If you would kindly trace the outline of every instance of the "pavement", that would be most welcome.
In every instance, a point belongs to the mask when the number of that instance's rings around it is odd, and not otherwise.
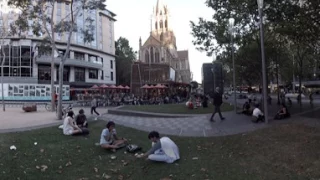
[[[163,134],[182,136],[204,137],[215,136],[222,136],[245,133],[263,128],[269,127],[278,123],[297,122],[304,122],[300,119],[309,119],[308,122],[314,125],[320,124],[317,120],[320,116],[320,108],[314,107],[313,109],[307,108],[300,110],[304,113],[297,111],[292,112],[293,116],[291,119],[279,122],[280,121],[270,121],[270,124],[260,123],[256,124],[251,122],[251,118],[252,117],[240,114],[236,114],[233,112],[226,112],[222,113],[226,120],[220,121],[217,114],[215,117],[216,122],[209,122],[210,114],[198,115],[187,117],[170,118],[162,117],[138,117],[122,115],[116,115],[108,114],[108,109],[104,108],[98,108],[97,110],[103,115],[99,117],[100,120],[113,121],[118,124],[144,131],[150,131],[155,130]],[[37,112],[29,113],[25,113],[19,108],[11,107],[13,108],[7,108],[4,113],[0,108],[0,122],[2,126],[0,128],[0,133],[24,131],[29,130],[52,126],[57,126],[63,123],[61,120],[57,120],[55,113],[46,111],[43,107],[39,107]],[[89,114],[90,110],[89,108],[83,108],[86,114]],[[80,108],[73,108],[74,112],[78,112]]]

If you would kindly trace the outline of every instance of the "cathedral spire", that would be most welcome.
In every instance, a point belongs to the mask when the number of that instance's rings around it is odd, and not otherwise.
[[[157,0],[156,8],[156,12],[154,13],[158,14],[160,11],[163,5],[163,4],[162,0]]]

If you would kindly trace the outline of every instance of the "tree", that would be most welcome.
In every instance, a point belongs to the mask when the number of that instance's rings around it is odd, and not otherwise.
[[[0,24],[0,48],[1,50],[0,55],[1,59],[0,57],[1,71],[1,91],[2,103],[3,111],[5,111],[5,107],[4,94],[4,86],[3,82],[4,72],[3,68],[6,57],[4,41],[4,38],[6,38],[8,33],[7,30],[3,24]]]
[[[131,80],[131,66],[133,62],[136,58],[136,52],[133,51],[132,47],[130,47],[129,42],[126,38],[120,37],[119,38],[115,43],[116,53],[116,69],[117,75],[116,73],[117,84],[127,85],[130,84]]]
[[[39,37],[42,33],[45,37],[45,40],[49,41],[52,48],[51,57],[54,58],[54,54],[58,52],[55,39],[55,34],[66,36],[66,50],[64,54],[58,54],[58,58],[60,58],[59,71],[59,84],[58,115],[58,119],[62,118],[63,75],[63,71],[65,62],[70,52],[70,48],[72,35],[75,32],[83,34],[83,41],[85,44],[93,41],[94,39],[93,35],[95,27],[94,28],[93,22],[95,21],[91,14],[92,11],[101,10],[105,9],[105,0],[77,0],[79,1],[70,0],[69,10],[70,12],[60,19],[54,18],[54,9],[56,8],[57,4],[63,2],[59,0],[40,0],[36,1],[24,0],[9,0],[8,4],[16,8],[20,9],[21,13],[18,18],[15,22],[11,27],[14,34],[20,35],[20,32],[23,32],[27,30],[32,29],[33,33]],[[90,15],[85,18],[84,26],[80,28],[80,26],[76,20],[77,17],[84,17],[84,12],[86,12]],[[32,20],[33,24],[30,26],[28,26],[28,20]],[[52,87],[52,96],[54,96],[54,91]]]
[[[303,74],[303,67],[306,59],[310,59],[309,54],[313,54],[319,45],[320,17],[320,1],[281,0],[283,1],[266,0],[264,12],[265,35],[265,46],[267,66],[273,63],[277,63],[277,69],[287,69],[282,64],[288,65],[290,61],[289,52],[285,45],[290,42],[293,44],[289,50],[297,56],[299,69],[300,89],[301,94],[301,81]],[[260,54],[259,43],[260,39],[259,34],[259,21],[256,1],[248,0],[239,1],[233,0],[214,0],[216,1],[207,0],[206,5],[214,10],[213,20],[210,21],[200,18],[198,23],[191,22],[192,34],[195,38],[193,42],[196,47],[201,51],[206,51],[208,55],[215,53],[220,54],[229,53],[228,45],[230,42],[228,30],[228,19],[231,17],[235,19],[235,38],[237,73],[243,76],[247,76],[245,72],[252,72],[261,69],[259,58]],[[230,58],[226,60],[227,64],[231,65]],[[267,70],[271,74],[272,68]],[[237,63],[242,61],[242,64]],[[240,71],[246,69],[242,72]]]

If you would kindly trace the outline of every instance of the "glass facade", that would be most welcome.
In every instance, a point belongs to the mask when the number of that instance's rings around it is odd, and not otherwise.
[[[50,81],[51,79],[51,66],[49,65],[39,65],[38,68],[38,80],[45,81]]]
[[[74,68],[75,78],[75,82],[85,82],[85,68]]]
[[[89,69],[89,79],[98,79],[98,70],[96,69]]]
[[[5,60],[3,70],[4,68],[4,76],[15,77],[31,77],[32,75],[32,70],[33,64],[30,46],[6,46],[4,47],[5,55]],[[3,58],[1,53],[0,52],[0,56],[1,60]],[[1,69],[0,72],[1,74]]]
[[[70,69],[70,67],[66,67],[66,65],[63,70],[63,81],[69,81]],[[57,81],[59,81],[59,67],[57,67],[57,73],[56,71],[57,75]]]

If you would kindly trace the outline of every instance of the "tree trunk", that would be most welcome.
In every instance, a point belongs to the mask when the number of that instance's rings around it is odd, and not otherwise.
[[[277,102],[279,106],[280,104],[280,93],[279,89],[280,91],[279,84],[279,67],[278,66],[280,65],[276,64],[276,68],[277,66],[276,71],[277,71],[276,74],[277,78],[276,76],[277,80]]]
[[[302,106],[301,98],[302,90],[302,72],[303,74],[302,67],[302,62],[301,65],[299,72],[299,97],[298,95],[299,99],[298,97],[299,101],[299,105]]]
[[[3,68],[5,60],[5,53],[3,48],[5,47],[1,44],[1,51],[3,52],[1,52],[3,56],[1,64],[1,89],[2,95],[1,93],[2,99],[2,105],[3,111],[5,111],[5,107],[4,94],[4,88],[3,79],[4,75]]]
[[[59,85],[58,92],[59,90],[58,103],[58,108],[57,115],[59,120],[62,120],[62,108],[63,92],[63,72],[64,60],[61,59],[60,61],[59,68]]]
[[[56,89],[54,85],[54,73],[55,75],[54,70],[55,70],[54,59],[54,54],[55,50],[56,49],[52,48],[52,52],[51,57],[52,57],[51,64],[51,108],[52,106],[51,110],[53,113],[56,109],[55,99],[54,99],[56,92],[57,94]]]

